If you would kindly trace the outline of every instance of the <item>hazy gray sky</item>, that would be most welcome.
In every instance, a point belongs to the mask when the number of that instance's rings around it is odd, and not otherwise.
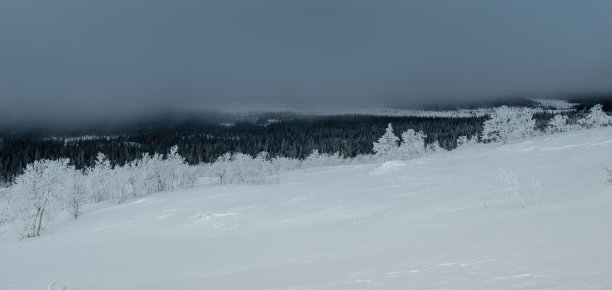
[[[272,102],[289,103],[398,102],[404,103],[521,95],[548,95],[562,93],[610,91],[612,86],[612,1],[517,0],[509,1],[484,0],[480,1],[304,0],[211,0],[99,0],[2,0],[0,4],[0,115],[6,120],[71,116],[119,116],[167,107],[205,108],[246,101],[250,103]]]

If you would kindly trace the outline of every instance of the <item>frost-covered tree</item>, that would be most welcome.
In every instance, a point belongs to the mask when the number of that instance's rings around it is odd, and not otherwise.
[[[137,197],[141,196],[145,194],[143,176],[143,171],[138,165],[138,160],[134,160],[129,162],[123,166],[125,176],[125,180],[127,189],[127,193],[132,197]]]
[[[214,174],[218,179],[219,184],[224,184],[228,183],[228,171],[230,171],[230,168],[232,156],[229,152],[218,157],[216,161],[214,162],[212,166]]]
[[[557,115],[550,119],[546,126],[545,131],[546,133],[550,134],[563,132],[567,132],[569,129],[568,121],[568,117],[564,115],[557,114]]]
[[[405,160],[415,158],[422,155],[425,151],[425,139],[426,135],[421,131],[416,132],[414,129],[409,129],[401,134],[401,142],[398,149],[399,154],[400,158]]]
[[[460,148],[475,144],[479,141],[478,140],[477,136],[473,136],[469,138],[468,137],[468,136],[463,135],[465,136],[459,136],[457,139],[457,148]]]
[[[69,159],[49,160],[44,159],[35,161],[27,165],[23,173],[16,178],[13,191],[14,197],[13,210],[17,217],[24,227],[22,233],[24,237],[34,237],[39,236],[46,223],[54,214],[62,209],[64,194],[68,186],[65,181],[70,180],[70,173],[75,169],[68,165]]]
[[[426,151],[432,153],[447,151],[445,149],[440,146],[438,141],[437,140],[427,145]]]
[[[213,173],[218,179],[219,184],[256,184],[271,183],[278,180],[278,171],[279,169],[269,156],[268,152],[262,152],[254,157],[247,154],[239,153],[235,153],[233,154],[227,153],[219,157],[216,162],[212,166]]]
[[[154,192],[160,192],[166,190],[166,184],[165,180],[166,174],[166,169],[163,163],[163,154],[156,153],[148,157],[145,169],[147,180],[147,187],[149,193]]]
[[[344,158],[337,152],[333,154],[321,153],[315,148],[302,162],[301,167],[304,168],[320,167],[325,166],[331,166],[343,164],[345,162],[345,158]]]
[[[482,139],[487,141],[500,142],[506,143],[510,139],[515,139],[525,138],[531,135],[535,132],[535,121],[533,118],[533,114],[528,108],[517,108],[505,106],[502,106],[495,109],[488,119],[483,123],[483,130]]]
[[[163,190],[163,181],[162,181],[160,164],[163,158],[160,154],[157,153],[152,155],[144,153],[135,165],[136,165],[134,169],[137,177],[137,183],[143,195],[147,195],[151,193],[158,192]]]
[[[182,156],[178,152],[178,146],[174,145],[176,146],[171,147],[169,152],[166,157],[165,162],[167,171],[165,175],[167,180],[167,186],[169,190],[191,186],[195,183],[196,178],[194,170],[190,167]]]
[[[278,176],[279,170],[272,161],[269,152],[264,151],[257,154],[254,159],[255,163],[257,167],[258,171],[263,178],[263,183],[272,183],[278,181]]]
[[[123,203],[131,198],[144,196],[151,193],[187,187],[193,185],[197,178],[197,174],[194,168],[188,165],[185,160],[178,152],[178,146],[173,146],[165,156],[158,153],[151,155],[145,152],[140,158],[121,166],[111,167],[110,163],[102,153],[98,155],[95,165],[87,170],[88,176],[89,186],[95,201],[98,202],[103,200],[110,199],[117,203]]]
[[[122,203],[127,201],[131,196],[130,191],[130,187],[129,178],[130,180],[129,167],[127,166],[115,166],[112,172],[112,176],[109,184],[110,188],[110,197],[114,202],[118,203]]]
[[[12,197],[10,193],[11,188],[0,187],[0,225],[1,225],[12,220],[12,212],[14,208],[11,204],[11,199]]]
[[[97,202],[110,199],[118,203],[124,202],[131,198],[163,190],[171,190],[192,185],[197,177],[195,169],[189,166],[178,152],[178,147],[173,147],[165,157],[159,154],[150,155],[145,153],[141,158],[124,165],[112,167],[110,163],[104,154],[98,154],[94,166],[83,171],[77,170],[70,164],[68,159],[50,160],[39,160],[27,165],[23,173],[16,178],[14,185],[7,189],[1,188],[0,193],[0,223],[14,223],[22,237],[32,237],[39,236],[41,231],[54,214],[66,209],[75,219],[79,217],[83,205],[91,195],[92,200]],[[246,166],[235,166],[241,170],[253,170],[263,175],[271,175],[275,170],[271,167],[268,153],[262,153]],[[263,160],[268,163],[262,165]]]
[[[64,199],[66,206],[71,215],[76,219],[80,216],[81,212],[82,205],[87,201],[87,197],[86,178],[80,170],[72,170],[69,175],[69,183],[66,189],[66,193]]]
[[[373,143],[373,150],[375,153],[375,155],[385,161],[390,160],[397,151],[399,138],[394,134],[393,128],[390,122],[387,127],[384,135],[378,139],[378,141]]]
[[[612,124],[612,118],[604,112],[601,104],[595,104],[590,110],[587,116],[579,120],[578,119],[578,124],[583,127],[590,128],[595,128],[605,126]]]
[[[230,167],[230,176],[231,183],[244,184],[257,184],[270,183],[274,182],[277,178],[278,171],[269,159],[269,156],[267,152],[263,152],[254,157],[247,154],[237,153],[232,156]]]
[[[272,162],[277,169],[280,170],[294,170],[300,168],[306,168],[306,165],[304,165],[303,161],[302,161],[298,159],[285,157],[276,157],[272,159]]]
[[[112,169],[113,169],[107,157],[102,153],[98,153],[94,166],[87,169],[87,174],[88,182],[92,197],[95,202],[100,202],[109,198],[111,186],[111,182],[113,174]]]

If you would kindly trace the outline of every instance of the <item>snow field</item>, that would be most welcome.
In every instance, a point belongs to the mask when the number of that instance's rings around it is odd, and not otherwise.
[[[87,205],[78,221],[58,218],[40,238],[0,242],[0,289],[45,289],[51,281],[81,289],[453,289],[612,289],[612,186],[607,184],[603,168],[612,165],[612,129],[602,128],[537,137],[507,144],[477,144],[408,161],[393,161],[382,164],[323,167],[282,172],[278,184],[206,186],[158,194],[122,205],[104,204]],[[518,188],[529,201],[523,209],[513,200],[505,183],[498,178],[500,169],[516,177]],[[541,186],[536,199],[527,190],[533,179]]]

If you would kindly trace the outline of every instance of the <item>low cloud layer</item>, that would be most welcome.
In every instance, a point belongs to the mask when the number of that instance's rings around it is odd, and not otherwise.
[[[403,105],[516,96],[552,96],[560,94],[612,91],[612,1],[409,1],[317,0],[311,1],[273,0],[253,1],[195,0],[23,1],[10,0],[0,3],[0,121],[118,118],[171,108],[207,109],[239,104],[277,103],[319,105],[354,103],[390,103]]]

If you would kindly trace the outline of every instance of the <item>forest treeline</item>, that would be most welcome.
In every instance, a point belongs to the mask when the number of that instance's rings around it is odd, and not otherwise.
[[[342,116],[308,116],[283,114],[263,114],[257,119],[242,121],[235,123],[217,123],[205,118],[200,119],[153,121],[129,128],[104,130],[104,136],[78,136],[62,135],[56,132],[51,135],[42,131],[15,133],[0,133],[0,182],[12,182],[15,177],[22,172],[26,165],[36,160],[47,159],[69,158],[77,170],[93,165],[98,153],[104,153],[113,165],[121,165],[141,157],[143,153],[165,153],[174,145],[178,145],[180,154],[190,164],[214,161],[226,152],[240,152],[253,155],[266,150],[272,158],[279,156],[302,159],[309,155],[314,149],[322,153],[338,153],[345,157],[353,157],[360,154],[372,154],[372,144],[385,130],[387,124],[392,123],[399,132],[409,129],[421,130],[427,135],[426,142],[431,143],[437,141],[443,149],[455,149],[458,136],[477,136],[482,130],[483,117],[458,118],[454,117],[391,117],[346,115]],[[552,115],[544,113],[534,115],[538,127],[542,127]]]

